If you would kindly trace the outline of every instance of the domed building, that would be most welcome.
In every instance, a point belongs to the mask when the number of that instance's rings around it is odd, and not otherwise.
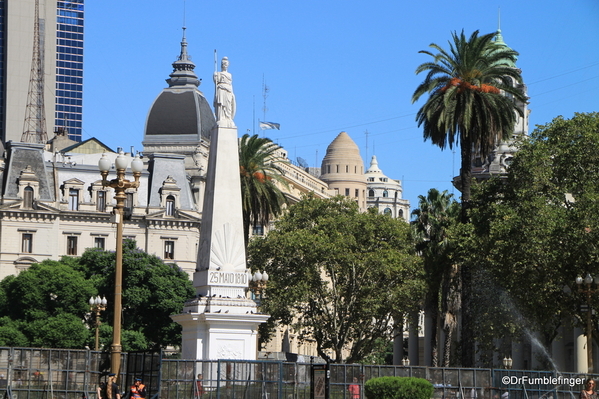
[[[367,208],[376,207],[380,213],[386,214],[394,218],[399,218],[409,222],[409,201],[402,198],[403,189],[400,181],[388,178],[379,168],[377,158],[373,155],[371,161],[370,166],[366,172],[367,194]]]
[[[194,197],[193,202],[201,205],[208,156],[209,144],[211,133],[216,126],[215,116],[209,104],[204,95],[199,89],[201,81],[194,72],[195,66],[188,54],[184,27],[180,56],[172,65],[173,71],[166,80],[169,86],[162,91],[153,102],[147,117],[143,142],[144,154],[154,158],[152,154],[163,153],[183,155],[186,173],[191,177],[191,184]]]
[[[340,194],[355,199],[358,204],[361,211],[366,211],[366,181],[364,175],[364,167],[358,146],[349,136],[346,132],[341,132],[331,143],[328,147],[322,162],[320,179],[328,184],[330,190],[334,190],[335,194]]]

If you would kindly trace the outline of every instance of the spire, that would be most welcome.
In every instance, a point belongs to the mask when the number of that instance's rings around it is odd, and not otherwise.
[[[44,98],[44,70],[43,51],[41,45],[43,31],[40,33],[39,0],[35,0],[35,5],[34,28],[33,54],[31,67],[28,97],[25,114],[24,127],[21,142],[32,143],[45,144],[47,139]]]
[[[188,86],[193,85],[197,87],[200,85],[200,81],[194,71],[195,65],[188,54],[187,49],[188,44],[186,38],[186,27],[183,27],[183,35],[181,43],[181,51],[176,61],[172,64],[173,68],[173,72],[169,76],[171,78],[166,80],[170,87],[177,86]]]
[[[494,40],[494,44],[498,46],[504,47],[505,49],[512,50],[505,42],[502,35],[500,25],[500,12],[499,10],[498,23],[498,27]],[[510,67],[517,68],[517,67],[514,63],[510,62]]]

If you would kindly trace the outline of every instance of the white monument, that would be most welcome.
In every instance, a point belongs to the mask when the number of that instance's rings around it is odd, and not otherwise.
[[[233,121],[235,106],[231,74],[227,72],[228,62],[226,56],[222,62],[222,72],[215,72],[215,108],[217,127],[212,134],[209,157],[197,264],[193,279],[197,297],[185,304],[182,314],[172,316],[173,320],[182,325],[182,358],[187,359],[197,359],[206,360],[229,359],[257,360],[257,330],[259,325],[267,320],[269,316],[258,313],[257,304],[246,296],[251,275],[246,264],[243,230],[237,130]]]

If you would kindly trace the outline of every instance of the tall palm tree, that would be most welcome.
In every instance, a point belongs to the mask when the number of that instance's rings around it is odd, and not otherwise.
[[[493,42],[494,33],[479,36],[476,30],[468,39],[462,30],[460,34],[453,32],[448,51],[433,43],[429,46],[437,52],[424,51],[420,52],[434,57],[432,61],[424,63],[417,67],[416,73],[427,72],[425,79],[414,92],[412,102],[417,102],[424,93],[429,93],[428,101],[419,109],[416,118],[419,126],[423,126],[423,133],[425,140],[430,140],[442,149],[459,145],[461,154],[460,180],[462,196],[461,221],[466,222],[470,198],[472,151],[484,158],[502,140],[508,139],[512,133],[518,114],[522,117],[522,111],[518,106],[518,102],[526,102],[526,97],[514,83],[522,83],[520,71],[515,66],[517,52],[503,45],[498,45]],[[462,282],[461,302],[462,306],[462,366],[471,367],[474,363],[474,339],[472,331],[471,298],[471,286],[472,280],[470,267],[462,265],[459,271]]]
[[[287,201],[285,196],[276,183],[287,185],[282,176],[284,172],[278,164],[284,161],[274,154],[279,147],[267,138],[261,138],[257,135],[244,134],[241,139],[239,147],[239,153],[242,199],[244,234],[246,247],[250,236],[250,227],[257,224],[267,226],[272,217],[279,215]]]
[[[424,262],[428,290],[425,307],[430,314],[433,324],[430,338],[432,350],[432,366],[436,368],[439,364],[438,357],[438,345],[437,328],[439,320],[439,310],[441,310],[446,339],[443,365],[448,367],[451,348],[452,333],[454,330],[457,311],[456,307],[460,302],[456,302],[453,288],[456,284],[455,266],[449,257],[451,244],[446,231],[459,221],[460,207],[451,194],[446,191],[440,192],[434,188],[429,190],[427,196],[420,195],[418,208],[412,212],[412,225],[416,242],[416,247]]]
[[[432,56],[434,61],[421,64],[416,70],[417,74],[427,72],[425,79],[414,92],[412,102],[418,101],[423,94],[428,93],[430,97],[419,110],[416,117],[419,126],[423,126],[424,140],[430,140],[442,149],[459,145],[461,152],[461,163],[460,178],[462,197],[462,221],[466,221],[467,216],[466,212],[470,198],[472,151],[484,157],[502,140],[508,139],[512,134],[518,113],[522,117],[522,112],[514,99],[524,103],[528,99],[513,82],[522,83],[520,71],[514,67],[518,53],[506,46],[497,45],[493,41],[494,33],[479,36],[476,30],[468,39],[463,31],[459,34],[453,31],[448,51],[433,43],[429,46],[438,52],[434,54],[424,50],[419,52]]]

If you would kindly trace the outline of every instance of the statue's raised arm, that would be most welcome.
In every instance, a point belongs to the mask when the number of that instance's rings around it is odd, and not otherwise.
[[[236,104],[232,84],[232,76],[228,71],[229,62],[227,57],[223,57],[221,64],[221,72],[214,72],[215,91],[214,106],[217,122],[219,126],[228,127],[235,127],[233,120],[236,110]]]

